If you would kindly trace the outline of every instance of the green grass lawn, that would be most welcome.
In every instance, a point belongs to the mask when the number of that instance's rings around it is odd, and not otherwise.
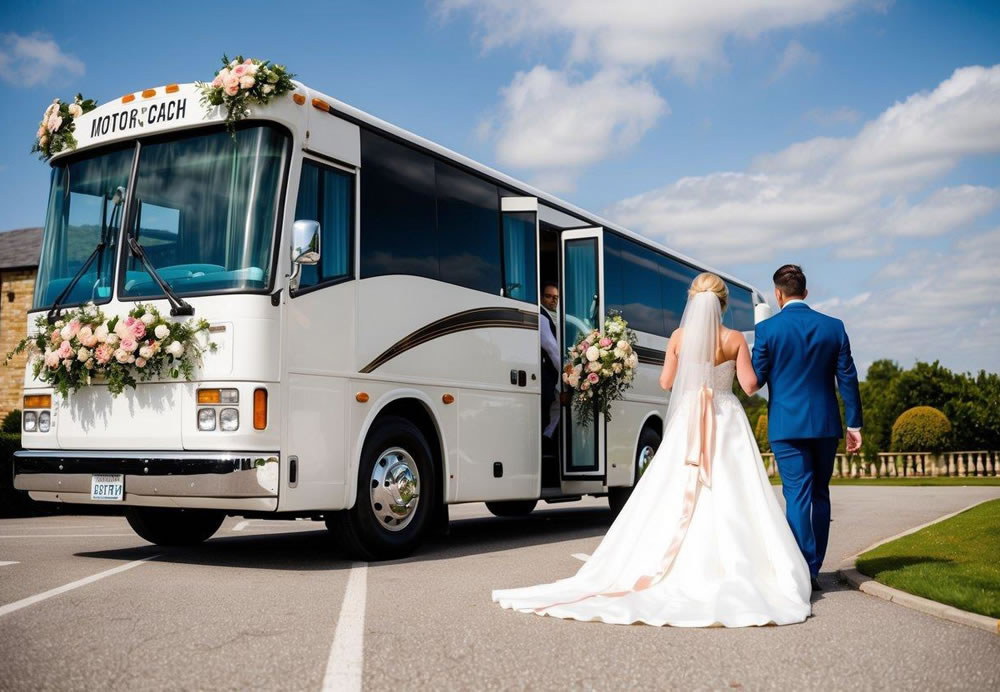
[[[993,500],[979,505],[954,517],[878,547],[860,556],[857,561],[857,569],[881,583],[913,594],[991,617],[1000,618],[1000,500]]]
[[[898,477],[869,479],[835,478],[831,479],[831,485],[913,486],[1000,486],[1000,477],[908,477],[902,478]],[[777,474],[770,478],[772,485],[781,485],[781,478]]]

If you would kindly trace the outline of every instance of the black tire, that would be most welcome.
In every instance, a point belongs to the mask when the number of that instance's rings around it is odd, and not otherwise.
[[[432,455],[425,437],[418,427],[408,420],[397,416],[386,416],[378,421],[368,435],[361,454],[356,501],[353,508],[334,513],[326,519],[327,527],[344,550],[356,558],[373,561],[403,558],[412,553],[421,544],[432,524],[435,506],[438,501],[437,482]],[[390,514],[376,515],[371,495],[372,474],[376,464],[385,452],[393,448],[400,448],[408,454],[415,464],[419,478],[416,505],[412,511],[412,517],[406,525],[397,530],[388,530],[384,518]]]
[[[152,543],[163,546],[185,546],[199,544],[211,537],[219,528],[226,516],[224,512],[215,510],[183,509],[140,507],[126,507],[125,513],[128,523],[139,536]]]
[[[528,515],[533,511],[537,504],[537,500],[512,500],[508,501],[493,501],[485,503],[488,510],[496,517],[520,517]]]
[[[655,453],[661,442],[661,433],[653,426],[647,425],[641,432],[635,454],[634,467],[635,475],[633,485],[629,487],[612,487],[608,489],[608,499],[613,518],[616,518],[629,499],[636,484],[639,480],[639,462],[642,451],[649,446]]]

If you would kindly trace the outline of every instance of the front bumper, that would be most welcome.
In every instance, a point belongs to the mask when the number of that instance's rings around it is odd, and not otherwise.
[[[21,450],[14,454],[14,487],[28,492],[35,500],[103,504],[272,511],[277,508],[279,477],[279,453],[241,452],[158,452],[154,451],[124,452],[53,450]],[[120,503],[91,499],[91,482],[93,474],[124,474],[124,499]]]

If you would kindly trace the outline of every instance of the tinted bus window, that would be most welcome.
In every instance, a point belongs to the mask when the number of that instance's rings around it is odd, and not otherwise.
[[[666,336],[663,313],[660,272],[659,266],[660,256],[652,250],[623,238],[622,257],[623,315],[632,328],[662,336]]]
[[[499,200],[496,186],[440,161],[435,162],[436,180],[438,242],[441,280],[476,290],[497,294],[501,284]],[[535,244],[532,237],[532,253]]]
[[[688,265],[670,258],[662,257],[660,266],[662,282],[661,287],[666,332],[668,335],[679,326],[688,298],[688,291],[694,278],[700,272]]]
[[[755,326],[753,302],[751,291],[727,282],[727,286],[729,290],[729,305],[724,317],[725,326],[741,331],[753,331]]]

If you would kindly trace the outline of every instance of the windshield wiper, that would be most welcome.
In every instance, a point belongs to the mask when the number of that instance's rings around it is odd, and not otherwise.
[[[48,324],[52,324],[58,319],[60,312],[60,306],[97,257],[98,261],[97,281],[100,281],[101,267],[101,259],[103,255],[103,250],[107,247],[109,228],[115,226],[115,214],[119,212],[125,196],[125,189],[119,186],[115,191],[111,199],[114,204],[110,223],[106,223],[106,204],[102,204],[102,219],[100,239],[92,252],[53,303],[47,315]]]
[[[167,298],[171,305],[170,315],[175,316],[181,315],[188,316],[195,314],[194,308],[175,293],[159,274],[148,257],[144,249],[138,242],[134,229],[129,229],[127,239],[127,243],[132,255],[140,260],[147,272],[154,280]]]

